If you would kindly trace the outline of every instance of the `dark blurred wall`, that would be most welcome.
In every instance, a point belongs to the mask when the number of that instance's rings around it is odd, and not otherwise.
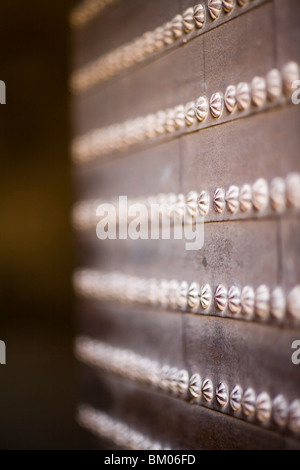
[[[70,176],[69,139],[70,135],[68,86],[69,62],[69,36],[67,16],[73,2],[66,0],[11,0],[0,3],[0,79],[7,83],[7,105],[0,105],[0,145],[1,177],[0,194],[1,220],[0,243],[0,339],[7,343],[7,365],[0,367],[0,449],[77,448],[77,429],[75,424],[76,388],[75,366],[72,355],[74,324],[72,316],[72,291],[70,281],[72,265],[72,241],[69,218],[72,196]]]

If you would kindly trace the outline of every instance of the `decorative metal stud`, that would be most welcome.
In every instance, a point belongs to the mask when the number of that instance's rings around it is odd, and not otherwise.
[[[206,191],[202,191],[199,196],[198,199],[198,207],[200,215],[203,216],[207,215],[209,211],[209,204],[210,200],[209,195]]]
[[[156,116],[152,114],[145,117],[145,134],[146,138],[151,139],[153,139],[156,135],[155,128],[155,124]]]
[[[161,50],[164,46],[164,31],[163,27],[159,27],[155,29],[154,34],[154,40],[155,48],[157,51]]]
[[[175,201],[174,214],[176,219],[182,221],[183,217],[184,218],[186,206],[186,199],[184,194],[179,194],[178,193],[176,203]]]
[[[150,450],[158,450],[156,451],[164,450],[161,444],[157,442],[154,442],[149,449]],[[145,446],[143,444],[143,449],[141,450],[148,450],[144,448],[146,447]]]
[[[183,19],[182,15],[179,14],[175,16],[172,21],[172,31],[175,38],[175,39],[179,39],[183,34]]]
[[[175,124],[175,110],[173,109],[169,109],[166,111],[165,124],[165,130],[167,133],[171,133],[175,132],[176,129]]]
[[[154,128],[155,128],[155,131],[158,136],[163,135],[165,132],[165,124],[167,116],[165,111],[158,111],[155,116],[156,116]]]
[[[142,381],[147,382],[145,383],[151,384],[153,379],[154,362],[147,358],[144,357],[139,360],[139,369],[137,378]],[[130,352],[127,356],[126,360],[124,362],[125,366],[128,365],[129,369],[133,367],[131,365],[132,363],[134,365],[133,369],[135,366],[135,355],[131,353]],[[132,358],[128,360],[128,356],[132,356]]]
[[[233,314],[236,314],[240,312],[241,308],[241,302],[240,291],[238,287],[235,286],[231,286],[228,292],[228,306],[230,310]]]
[[[197,28],[200,29],[202,28],[205,21],[205,14],[204,9],[202,4],[198,4],[194,6],[194,17],[195,23]]]
[[[159,303],[163,306],[167,306],[168,304],[169,299],[168,298],[168,292],[169,284],[167,280],[164,279],[159,282],[158,291],[158,297]]]
[[[209,108],[207,99],[204,97],[202,96],[198,98],[195,104],[195,111],[197,119],[201,122],[207,117],[208,113],[208,108]]]
[[[200,287],[198,283],[194,282],[192,282],[188,290],[188,294],[187,298],[188,306],[192,309],[197,309],[199,306],[200,300],[199,295],[200,297]]]
[[[242,82],[237,85],[236,92],[237,104],[240,111],[245,111],[249,109],[251,102],[251,95],[250,88],[249,84],[245,82]]]
[[[288,404],[286,400],[283,395],[278,395],[273,401],[272,412],[273,410],[273,419],[276,424],[280,427],[285,427],[287,423],[288,419],[288,413],[289,409]]]
[[[188,390],[189,386],[189,375],[187,371],[188,370],[181,369],[183,370],[179,370],[177,374],[177,385],[179,394],[184,395],[185,395]]]
[[[282,78],[280,73],[278,69],[273,69],[268,72],[266,78],[267,94],[270,101],[273,101],[280,97],[282,92]]]
[[[187,304],[188,285],[189,284],[185,281],[182,281],[179,285],[177,297],[177,305],[178,307],[183,309],[186,308]]]
[[[177,195],[174,193],[168,193],[166,197],[166,210],[167,208],[166,214],[168,217],[169,218],[173,218],[175,206],[177,201]]]
[[[266,104],[267,95],[266,82],[264,78],[260,77],[256,77],[252,80],[251,87],[251,94],[253,103],[258,107],[262,107]]]
[[[206,378],[203,382],[202,387],[202,393],[204,398],[207,402],[211,402],[213,397],[213,385],[211,380]]]
[[[246,184],[241,187],[240,192],[239,200],[240,202],[240,208],[243,212],[250,211],[252,207],[252,189],[250,185],[248,184]]]
[[[257,396],[256,405],[256,415],[258,420],[262,423],[268,422],[271,416],[272,406],[272,405],[270,397],[266,392],[262,392]]]
[[[290,207],[299,209],[300,207],[300,174],[296,173],[292,173],[287,176],[286,181],[286,193],[287,201]]]
[[[280,287],[276,287],[276,288],[272,290],[270,298],[270,304],[271,312],[272,316],[276,318],[278,320],[282,320],[285,314],[286,308],[286,300],[285,295],[283,291]]]
[[[204,310],[208,309],[211,303],[212,297],[210,285],[206,284],[202,286],[201,285],[200,296],[200,304],[203,310]]]
[[[282,212],[285,209],[286,205],[286,189],[285,180],[282,178],[277,178],[273,179],[270,186],[270,197],[271,205],[274,210],[278,212]]]
[[[228,389],[227,385],[223,382],[221,382],[218,386],[216,390],[216,399],[218,403],[221,407],[225,407],[227,405],[228,401]]]
[[[227,289],[222,285],[218,285],[215,292],[215,302],[217,309],[223,312],[225,309],[227,305]]]
[[[235,386],[231,392],[230,395],[230,404],[233,411],[237,412],[241,409],[242,403],[242,399],[243,391],[240,385],[235,385]]]
[[[156,200],[156,201],[158,205],[158,212],[162,217],[166,215],[167,213],[167,199],[166,195],[167,194],[161,193],[157,195]]]
[[[300,285],[297,285],[289,294],[287,300],[287,305],[289,314],[296,320],[300,320]]]
[[[154,53],[155,51],[155,47],[154,36],[153,32],[147,32],[143,35],[145,56],[148,56]]]
[[[252,200],[254,208],[258,211],[262,211],[267,207],[269,200],[269,195],[268,184],[265,179],[261,178],[260,178],[253,184],[252,191]]]
[[[153,361],[151,361],[151,365],[149,369],[149,381],[153,386],[157,387],[157,386],[159,382],[159,376],[160,366],[157,362]]]
[[[176,129],[182,129],[185,125],[185,110],[183,105],[179,105],[174,108],[174,121]]]
[[[195,104],[194,102],[190,102],[186,104],[185,109],[185,121],[187,126],[190,126],[194,124],[196,119],[195,108]]]
[[[186,207],[188,215],[193,218],[196,216],[198,208],[198,193],[194,191],[190,191],[192,192],[189,192],[186,198]]]
[[[223,98],[222,94],[218,92],[213,94],[210,99],[210,111],[213,117],[217,119],[220,118],[221,115],[223,111]]]
[[[103,368],[104,370],[113,372],[123,377],[142,382],[149,385],[157,385],[161,390],[172,393],[185,399],[188,391],[192,403],[198,403],[202,392],[205,402],[212,402],[214,394],[214,389],[212,381],[206,377],[201,387],[201,377],[197,373],[189,377],[188,371],[167,365],[161,366],[154,361],[127,350],[118,349],[104,343],[87,338],[78,338],[76,342],[76,354],[79,359],[88,364]],[[241,408],[245,416],[252,417],[256,416],[260,423],[265,423],[269,421],[272,415],[274,421],[278,426],[284,428],[287,423],[290,431],[296,434],[300,433],[300,400],[296,399],[289,405],[283,396],[279,395],[271,402],[270,396],[265,392],[260,393],[257,397],[253,389],[249,387],[244,393],[240,385],[235,385],[229,396],[227,384],[221,381],[215,391],[217,403],[223,408],[230,402],[231,409],[237,413]],[[110,418],[106,415],[97,412],[98,416],[103,415],[101,427],[105,428],[105,433],[116,439],[118,435],[118,443],[125,439],[130,444],[130,448],[162,448],[159,444],[151,444],[148,439],[125,425]],[[82,416],[81,424],[90,420],[90,424],[97,424],[98,418],[93,420],[93,410],[82,406],[80,411],[85,412],[85,417]]]
[[[224,102],[228,112],[233,113],[235,110],[237,106],[236,91],[236,87],[232,85],[228,86],[225,92],[224,98]]]
[[[172,23],[170,22],[169,22],[165,24],[163,28],[163,36],[164,42],[167,46],[173,43],[174,39],[172,27]]]
[[[221,213],[224,211],[225,205],[225,192],[223,188],[217,188],[214,195],[214,202],[213,200],[214,209],[216,212]]]
[[[223,0],[223,8],[226,13],[230,13],[233,10],[234,6],[235,0]]]
[[[158,282],[156,279],[152,278],[153,279],[149,279],[148,283],[148,287],[147,300],[150,304],[154,304],[157,302],[158,298]]]
[[[262,285],[257,288],[255,296],[255,307],[256,313],[260,318],[265,319],[268,317],[270,309],[270,294],[269,289],[266,285]]]
[[[177,376],[179,371],[178,370],[176,367],[171,367],[168,372],[167,375],[168,390],[173,393],[176,394],[177,394],[178,390],[177,383]]]
[[[294,82],[300,79],[300,75],[299,66],[296,62],[290,62],[284,66],[282,74],[283,78],[283,86],[284,90],[287,94],[291,94],[294,90],[293,86]]]
[[[179,288],[179,284],[177,280],[170,280],[168,286],[168,293],[169,303],[171,307],[175,307],[177,304],[177,293]]]
[[[201,395],[201,384],[202,386],[201,378],[199,374],[195,373],[190,377],[189,386],[189,391],[191,396],[195,399],[199,399]]]
[[[170,366],[166,365],[163,365],[160,370],[159,375],[160,379],[158,385],[159,383],[159,388],[163,390],[167,390],[169,385],[168,380],[169,373],[170,369]]]
[[[208,0],[208,8],[210,15],[213,20],[215,20],[220,16],[222,8],[222,0]]]
[[[252,388],[248,388],[244,393],[242,400],[242,408],[243,412],[247,417],[251,417],[255,414],[256,396],[255,392]]]
[[[79,407],[78,420],[80,425],[91,431],[98,436],[112,441],[119,447],[125,448],[128,450],[162,450],[161,444],[153,442],[147,437],[131,428],[124,423],[116,420],[105,414],[86,405],[82,405]]]
[[[195,28],[194,15],[194,11],[193,7],[190,7],[185,10],[183,14],[183,28],[185,32],[185,33],[189,33]]]
[[[292,402],[289,408],[289,417],[288,424],[289,428],[292,432],[296,434],[300,433],[300,401],[299,399]]]
[[[226,201],[228,209],[232,214],[236,213],[239,207],[239,189],[237,186],[231,185],[233,186],[230,186],[226,194]]]

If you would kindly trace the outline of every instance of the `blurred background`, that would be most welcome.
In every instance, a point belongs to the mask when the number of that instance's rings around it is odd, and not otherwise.
[[[6,82],[8,104],[0,106],[1,204],[0,258],[0,339],[5,341],[7,349],[7,364],[0,367],[0,449],[70,449],[78,447],[77,430],[75,421],[76,399],[76,373],[72,350],[74,327],[72,308],[71,272],[73,264],[72,238],[69,222],[69,215],[72,198],[69,141],[70,132],[68,82],[69,68],[69,47],[68,12],[74,2],[67,0],[55,0],[43,2],[37,0],[12,1],[0,3],[0,79]]]

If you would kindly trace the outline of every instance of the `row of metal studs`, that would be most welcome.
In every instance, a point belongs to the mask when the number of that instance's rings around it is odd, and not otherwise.
[[[200,285],[196,282],[189,283],[185,281],[181,281],[138,277],[126,275],[118,272],[106,273],[93,270],[78,270],[74,276],[74,286],[77,293],[85,297],[122,302],[134,302],[152,305],[159,305],[165,308],[178,309],[199,314],[209,314],[212,310],[217,316],[236,318],[255,321],[273,321],[281,322],[286,319],[286,312],[291,320],[300,321],[300,285],[296,286],[286,295],[281,287],[270,288],[263,284],[255,289],[248,285],[241,289],[235,284],[228,289],[221,283],[215,288],[208,284]]]
[[[263,213],[269,206],[274,211],[281,214],[287,209],[300,209],[300,173],[290,173],[285,179],[280,177],[274,178],[269,185],[265,179],[259,178],[253,185],[245,184],[240,187],[232,184],[226,191],[222,188],[217,188],[214,192],[212,204],[210,202],[210,196],[208,191],[204,190],[200,192],[190,191],[187,195],[170,193],[127,200],[127,218],[128,224],[131,219],[128,213],[128,208],[135,204],[144,205],[147,209],[147,220],[159,221],[165,217],[175,223],[191,223],[197,215],[208,217],[211,210],[221,215],[227,209],[229,216],[240,211],[251,216],[253,210],[257,213]],[[115,212],[111,214],[113,221],[118,223],[118,218],[125,214],[119,210],[118,200],[111,201],[96,199],[94,200],[80,201],[75,205],[72,216],[74,225],[77,229],[83,230],[95,227],[100,218],[96,216],[97,208],[102,204],[112,204]]]
[[[113,347],[105,343],[85,337],[79,337],[76,342],[76,354],[78,359],[89,365],[114,373],[124,378],[140,382],[156,388],[160,391],[169,393],[194,404],[206,406],[225,413],[231,412],[236,417],[242,419],[249,419],[259,424],[270,424],[271,420],[280,429],[288,428],[292,433],[300,434],[300,399],[296,399],[289,405],[283,395],[279,394],[272,400],[269,394],[264,391],[258,394],[251,388],[244,389],[237,383],[230,390],[228,384],[221,380],[216,387],[210,378],[201,379],[200,373],[189,374],[187,370],[160,364],[157,362],[137,354],[132,351]]]
[[[70,25],[75,29],[82,27],[90,21],[107,7],[121,0],[83,0],[80,4],[73,9],[70,14]]]
[[[294,84],[300,78],[299,65],[295,62],[289,62],[283,69],[282,73],[276,69],[272,69],[265,78],[261,77],[255,77],[250,85],[244,81],[235,86],[231,85],[227,87],[225,94],[218,92],[211,95],[209,99],[202,95],[195,101],[169,109],[159,111],[155,114],[140,117],[117,124],[93,130],[84,135],[75,138],[72,145],[72,153],[74,161],[83,162],[117,151],[121,152],[136,144],[155,139],[164,135],[169,135],[192,131],[197,123],[204,125],[205,121],[209,114],[216,120],[220,120],[225,107],[228,115],[232,114],[237,111],[235,119],[243,112],[248,112],[251,106],[255,109],[260,111],[266,109],[268,99],[270,104],[276,105],[286,103],[286,99],[283,99],[283,91],[288,98],[294,91]]]
[[[250,2],[247,0],[208,0],[207,6],[200,3],[186,9],[182,14],[178,14],[170,21],[152,31],[148,31],[141,36],[99,57],[73,73],[71,81],[71,87],[74,92],[82,92],[117,75],[121,72],[135,65],[143,62],[148,58],[170,47],[184,43],[197,35],[201,34],[204,29],[205,23],[210,30],[221,24],[217,20],[222,17],[223,11],[223,19],[230,19],[236,3],[239,6],[244,6]],[[79,27],[89,20],[98,12],[108,5],[115,2],[117,0],[90,0],[82,6],[79,6],[71,15],[71,23],[73,27]],[[209,16],[213,20],[209,23],[207,19]],[[256,0],[256,5],[263,2]],[[242,13],[244,9],[239,10]]]
[[[133,450],[168,450],[159,443],[158,442],[154,442],[146,436],[130,427],[126,424],[115,419],[106,414],[87,405],[80,405],[78,412],[78,421],[81,426],[87,429],[98,437],[106,439],[113,442],[116,445],[124,449]]]

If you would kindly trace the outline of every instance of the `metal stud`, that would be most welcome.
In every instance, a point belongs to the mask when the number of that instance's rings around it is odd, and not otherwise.
[[[228,402],[228,389],[227,385],[223,382],[220,382],[216,390],[216,399],[218,403],[222,408],[226,406]]]
[[[243,412],[247,417],[251,417],[255,414],[256,396],[255,392],[252,388],[248,388],[244,393],[242,400],[242,408]]]
[[[222,285],[218,285],[215,292],[215,303],[217,308],[222,312],[224,311],[227,305],[227,289]]]
[[[266,285],[262,285],[257,288],[255,296],[255,307],[256,313],[260,318],[265,319],[268,317],[270,309],[270,294],[269,289]]]
[[[230,395],[230,404],[233,411],[237,412],[241,409],[242,403],[243,390],[242,389],[240,386],[241,385],[235,385],[235,386],[231,392]]]
[[[211,380],[206,378],[203,382],[202,387],[202,393],[204,398],[207,402],[211,402],[213,397],[213,385]]]
[[[210,15],[213,20],[215,20],[220,16],[222,8],[222,1],[220,0],[208,0],[208,8]]]
[[[217,188],[214,195],[214,200],[213,202],[214,208],[216,212],[221,213],[224,211],[225,205],[225,192],[223,188]]]
[[[256,415],[258,420],[262,423],[264,423],[270,420],[272,408],[272,405],[270,397],[266,392],[262,392],[257,396],[256,405]]]

